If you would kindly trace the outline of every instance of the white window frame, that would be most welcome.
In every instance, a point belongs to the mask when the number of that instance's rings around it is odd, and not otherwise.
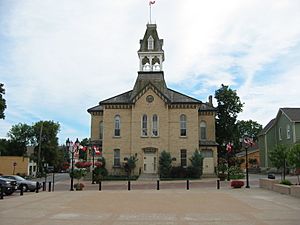
[[[152,136],[154,137],[158,137],[159,135],[159,128],[158,130],[159,124],[159,118],[157,114],[154,114],[152,117]],[[156,122],[155,120],[156,117]]]
[[[182,137],[186,137],[187,135],[187,116],[185,114],[181,114],[180,117],[180,136]]]
[[[141,118],[141,136],[146,137],[148,136],[148,118],[146,114],[143,114]]]
[[[180,166],[184,168],[188,167],[187,166],[187,150],[185,149],[181,149],[180,152]],[[184,156],[186,157],[183,157]]]
[[[280,126],[278,131],[279,135],[279,140],[282,140],[282,128]]]
[[[121,119],[120,115],[116,115],[114,119],[114,136],[116,137],[120,137],[121,135]]]
[[[287,139],[290,139],[291,137],[291,128],[289,124],[287,124]]]

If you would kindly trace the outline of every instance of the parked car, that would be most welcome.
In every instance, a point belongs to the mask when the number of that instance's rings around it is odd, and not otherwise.
[[[37,182],[35,181],[27,180],[20,176],[14,175],[6,175],[2,176],[2,177],[14,180],[17,182],[18,189],[21,190],[22,187],[23,189],[24,193],[25,192],[29,190],[29,191],[34,192],[36,189]],[[39,189],[41,188],[41,184],[39,184]]]
[[[4,189],[3,191],[5,194],[6,195],[10,195],[17,190],[17,182],[14,180],[9,179],[1,177],[0,178],[0,187]]]

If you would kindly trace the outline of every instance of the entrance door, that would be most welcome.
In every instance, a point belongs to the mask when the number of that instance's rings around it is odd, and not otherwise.
[[[155,153],[146,153],[145,151],[144,156],[144,173],[156,173],[157,169],[157,157]]]

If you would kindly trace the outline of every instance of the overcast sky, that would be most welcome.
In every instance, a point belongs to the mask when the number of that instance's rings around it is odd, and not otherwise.
[[[0,82],[5,84],[6,93],[4,97],[7,101],[6,118],[0,121],[0,137],[5,137],[12,125],[19,123],[31,124],[41,120],[52,120],[61,124],[61,130],[59,134],[60,143],[64,143],[67,137],[80,139],[90,136],[90,116],[86,110],[91,107],[97,105],[99,101],[132,89],[136,78],[139,64],[137,53],[139,41],[144,35],[149,18],[149,0],[0,0]],[[164,65],[165,77],[168,87],[201,100],[205,102],[222,84],[228,85],[237,92],[245,106],[243,112],[239,116],[240,120],[254,120],[265,126],[276,115],[280,107],[300,107],[300,0],[294,0],[161,0],[157,0],[152,9],[152,21],[157,23],[159,37],[164,39],[165,60]]]

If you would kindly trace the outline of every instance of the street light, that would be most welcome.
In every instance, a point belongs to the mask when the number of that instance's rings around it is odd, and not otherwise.
[[[92,155],[92,184],[95,184],[94,177],[94,162],[95,150],[95,146],[92,146],[92,151],[91,149],[92,153],[91,151]]]
[[[79,141],[77,137],[77,140],[76,138],[75,145],[73,145],[73,142],[69,140],[69,137],[66,141],[66,145],[69,152],[70,150],[71,154],[71,182],[70,191],[74,191],[73,183],[74,167],[74,152],[78,149],[79,145]]]
[[[245,150],[246,162],[246,188],[250,188],[249,184],[249,180],[248,165],[248,148],[251,147],[252,147],[253,143],[253,142],[252,138],[248,137],[249,136],[244,136],[243,142]]]

